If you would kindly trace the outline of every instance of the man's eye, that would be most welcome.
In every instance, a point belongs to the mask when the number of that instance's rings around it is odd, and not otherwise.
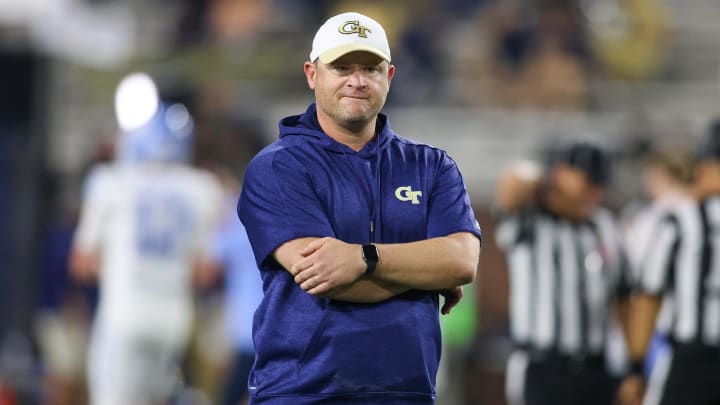
[[[349,67],[344,65],[336,65],[333,67],[335,71],[343,73],[349,71]]]

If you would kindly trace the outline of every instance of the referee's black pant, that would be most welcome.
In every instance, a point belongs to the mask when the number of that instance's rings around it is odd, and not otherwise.
[[[608,373],[604,356],[597,356],[572,357],[558,354],[537,354],[528,353],[528,361],[524,376],[524,385],[521,390],[525,405],[612,405],[620,379],[612,376]]]
[[[720,347],[700,345],[673,344],[670,350],[660,355],[651,374],[645,403],[651,405],[720,405]]]

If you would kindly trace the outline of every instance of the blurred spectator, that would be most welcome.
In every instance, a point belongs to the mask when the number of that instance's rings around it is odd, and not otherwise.
[[[165,105],[159,98],[153,80],[144,74],[132,74],[121,81],[116,93],[116,114],[122,131],[116,164],[97,167],[90,175],[83,200],[79,225],[75,234],[70,261],[71,271],[78,280],[89,281],[100,276],[101,296],[91,338],[88,369],[92,405],[117,404],[151,404],[169,397],[176,383],[177,365],[188,339],[192,317],[192,289],[193,273],[201,275],[211,269],[209,245],[221,202],[221,188],[210,174],[187,166],[192,140],[192,118],[182,104]]]
[[[604,0],[592,2],[585,2],[588,21],[594,49],[608,76],[612,78],[638,80],[651,78],[662,72],[672,47],[672,25],[670,12],[666,7],[663,0]]]
[[[260,35],[270,19],[272,11],[272,2],[263,0],[211,0],[209,3],[209,17],[211,34],[214,39],[222,43],[231,43],[243,45],[250,44],[258,40]]]
[[[457,90],[464,101],[475,104],[503,107],[570,110],[586,108],[589,100],[588,77],[592,64],[592,60],[577,9],[565,3],[541,2],[530,7],[522,6],[517,2],[496,1],[480,9],[469,29],[460,34],[461,38],[453,42],[468,44],[456,47],[452,56],[455,65],[464,79],[458,85]],[[466,51],[470,56],[471,67],[464,66],[463,60],[467,58]],[[477,82],[478,87],[473,87],[473,82]],[[463,90],[466,85],[471,87]]]
[[[442,103],[447,97],[443,89],[446,76],[443,71],[446,58],[444,54],[443,34],[447,23],[439,6],[430,0],[413,1],[412,7],[408,7],[405,18],[407,22],[399,33],[398,46],[393,49],[393,63],[399,66],[403,66],[404,75],[399,75],[393,79],[393,91],[389,96],[389,103],[406,104],[416,104],[421,101],[424,105]]]
[[[182,11],[177,30],[176,43],[181,46],[197,43],[201,43],[205,38],[207,30],[207,17],[209,0],[182,0],[178,2],[183,4]]]
[[[518,79],[514,103],[516,107],[523,107],[541,109],[572,110],[582,110],[587,107],[589,91],[586,74],[580,60],[564,50],[561,43],[557,38],[549,37],[541,37],[537,42]]]
[[[448,14],[448,18],[453,19],[460,19],[467,18],[467,16],[472,15],[476,9],[493,0],[441,0],[440,5],[436,4],[436,6],[440,6],[446,9]]]
[[[511,72],[499,63],[496,53],[496,47],[502,35],[514,25],[519,17],[515,3],[502,1],[489,4],[477,10],[468,20],[449,27],[449,31],[446,35],[447,41],[450,75],[453,78],[450,91],[460,104],[481,107],[498,107],[510,104],[507,87],[511,81]]]
[[[545,109],[585,109],[588,99],[587,69],[590,63],[585,36],[579,21],[580,17],[575,8],[568,4],[548,2],[544,5],[541,1],[534,18],[529,20],[530,24],[519,26],[509,32],[502,38],[498,51],[501,62],[517,73],[518,80],[513,102],[515,106]]]
[[[252,158],[267,142],[265,131],[265,115],[268,109],[266,97],[254,82],[235,83],[221,80],[210,80],[202,83],[196,94],[197,103],[196,135],[194,163],[201,167],[205,167],[218,174],[218,167],[229,168],[237,178],[241,178],[247,165]]]

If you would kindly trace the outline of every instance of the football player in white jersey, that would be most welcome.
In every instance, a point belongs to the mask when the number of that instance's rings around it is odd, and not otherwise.
[[[216,179],[210,174],[187,165],[192,143],[192,119],[182,104],[164,106],[150,77],[144,74],[132,74],[121,81],[116,93],[116,112],[121,131],[117,158],[114,164],[96,168],[86,180],[81,217],[75,236],[70,262],[71,271],[78,279],[89,280],[98,276],[101,294],[89,350],[88,373],[92,405],[140,405],[161,403],[172,393],[178,362],[185,349],[191,330],[193,299],[193,281],[198,274],[212,269],[210,245],[222,204],[222,191]]]

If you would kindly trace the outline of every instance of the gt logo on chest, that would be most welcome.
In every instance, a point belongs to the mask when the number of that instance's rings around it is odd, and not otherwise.
[[[413,205],[417,205],[421,203],[419,199],[422,195],[422,191],[413,191],[411,186],[401,186],[395,189],[395,196],[398,200],[403,201],[411,201]]]

